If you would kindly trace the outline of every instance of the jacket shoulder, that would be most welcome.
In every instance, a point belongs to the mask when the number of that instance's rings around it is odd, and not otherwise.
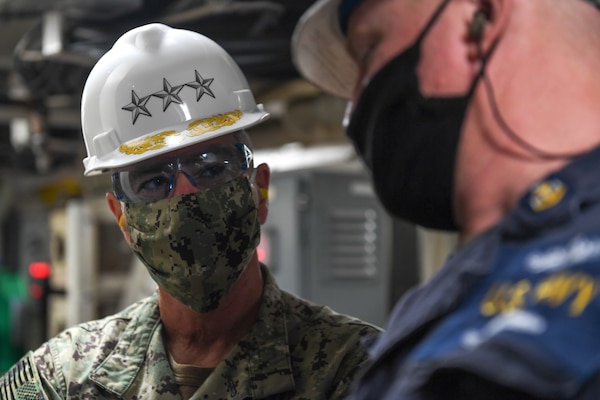
[[[283,291],[282,299],[286,308],[286,320],[291,358],[293,362],[297,387],[307,384],[315,388],[320,388],[319,394],[325,393],[327,398],[333,399],[344,398],[355,378],[368,361],[368,354],[363,343],[379,334],[382,330],[378,327],[354,317],[338,313],[326,306],[318,305]]]
[[[121,340],[128,337],[127,332],[131,330],[133,325],[142,325],[145,318],[149,319],[157,307],[155,297],[151,296],[133,304],[122,311],[104,318],[83,323],[67,329],[47,341],[31,353],[31,362],[42,380],[56,392],[66,394],[65,382],[80,381],[86,381],[90,375],[110,354]]]
[[[339,313],[326,306],[317,304],[284,291],[282,291],[282,299],[285,305],[289,318],[288,323],[298,325],[297,328],[302,329],[314,330],[314,329],[327,331],[330,335],[351,336],[357,336],[361,337],[366,336],[375,335],[381,332],[381,328],[352,316]]]

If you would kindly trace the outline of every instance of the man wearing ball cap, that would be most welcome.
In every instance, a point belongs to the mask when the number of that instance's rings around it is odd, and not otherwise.
[[[600,83],[600,16],[596,2],[573,0],[318,0],[301,18],[293,35],[293,59],[303,76],[325,91],[349,100],[345,121],[346,133],[371,172],[377,196],[392,215],[428,228],[458,232],[461,244],[431,281],[400,300],[384,332],[370,347],[371,362],[359,379],[351,399],[595,399],[600,397],[600,178]]]

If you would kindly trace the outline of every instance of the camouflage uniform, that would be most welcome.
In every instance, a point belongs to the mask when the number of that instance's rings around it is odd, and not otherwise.
[[[216,368],[191,399],[336,399],[344,396],[354,376],[367,359],[367,355],[360,345],[361,338],[378,333],[378,329],[357,319],[337,314],[326,307],[315,305],[279,289],[270,273],[263,267],[265,282],[264,295],[257,320],[252,330]],[[67,330],[27,355],[0,380],[0,399],[151,399],[181,399],[163,343],[161,332],[162,328],[156,294],[112,316],[96,321],[85,323]]]

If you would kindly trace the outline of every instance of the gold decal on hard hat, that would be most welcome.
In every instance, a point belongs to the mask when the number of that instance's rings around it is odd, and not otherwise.
[[[201,119],[190,123],[189,128],[188,136],[198,136],[203,134],[209,132],[216,130],[225,126],[229,126],[235,124],[241,117],[243,113],[239,110],[235,110],[227,113],[219,114],[206,118]]]
[[[138,140],[133,141],[123,144],[119,147],[119,151],[125,154],[142,154],[148,151],[153,150],[159,149],[163,147],[167,144],[166,138],[169,136],[176,135],[177,131],[171,130],[169,131],[164,131],[154,135],[148,136]]]
[[[130,155],[142,154],[148,151],[160,149],[166,145],[171,144],[175,141],[173,135],[186,135],[190,137],[199,136],[208,132],[214,131],[226,126],[230,126],[239,121],[243,114],[240,110],[236,110],[225,113],[213,115],[213,116],[197,120],[189,124],[187,131],[179,132],[173,130],[165,131],[123,144],[119,148],[119,152]]]

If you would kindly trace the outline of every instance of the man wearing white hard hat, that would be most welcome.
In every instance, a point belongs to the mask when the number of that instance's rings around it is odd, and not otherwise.
[[[131,399],[335,399],[344,397],[354,376],[367,358],[360,345],[361,339],[378,332],[378,328],[296,297],[279,289],[266,266],[258,262],[256,250],[260,240],[260,227],[267,218],[268,165],[254,166],[250,139],[245,129],[264,121],[269,115],[257,104],[239,67],[219,45],[201,34],[152,23],[126,32],[93,68],[84,87],[82,103],[83,133],[88,156],[84,159],[85,175],[111,173],[114,191],[105,196],[127,242],[159,286],[157,293],[112,316],[68,329],[24,357],[0,381],[0,399],[42,398]]]

